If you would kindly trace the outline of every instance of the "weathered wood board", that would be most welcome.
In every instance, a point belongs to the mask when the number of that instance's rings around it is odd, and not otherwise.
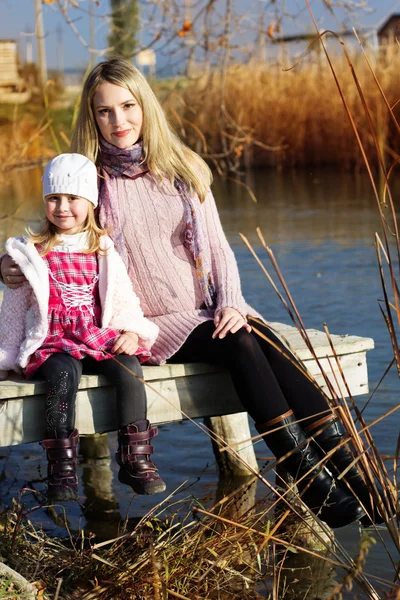
[[[144,376],[147,384],[148,406],[148,417],[152,423],[163,423],[181,420],[187,417],[193,418],[226,415],[242,412],[242,407],[234,390],[229,374],[220,369],[203,364],[179,364],[144,367]],[[44,404],[45,382],[30,382],[21,379],[0,381],[0,447],[38,441],[43,438],[45,421]],[[83,375],[77,397],[77,427],[81,435],[116,430],[114,390],[103,376]],[[368,393],[368,382],[366,352],[375,346],[371,338],[332,335],[332,340],[352,396]],[[325,333],[314,330],[307,330],[316,354],[330,380],[343,396],[348,396]],[[271,323],[272,328],[283,337],[326,391],[327,386],[317,364],[295,328],[277,323]]]

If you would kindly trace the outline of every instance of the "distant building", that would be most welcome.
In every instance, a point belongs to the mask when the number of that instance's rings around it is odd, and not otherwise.
[[[400,38],[400,13],[395,13],[386,18],[386,19],[381,26],[378,26],[377,30],[377,34],[380,46],[388,45],[395,42],[396,38]]]
[[[136,58],[136,63],[139,69],[150,76],[154,77],[156,73],[156,52],[152,49],[145,49],[137,53]]]
[[[384,19],[376,26],[359,29],[355,28],[357,33],[364,48],[377,54],[380,50],[385,51],[386,47],[392,45],[398,38],[400,42],[400,13],[393,13]],[[297,58],[301,55],[317,36],[316,32],[309,33],[306,32],[284,36],[274,37],[270,40],[276,44],[284,44],[287,54],[292,58]],[[358,52],[359,46],[354,31],[351,29],[349,30],[336,31],[337,35],[344,40],[347,49],[353,52]],[[329,33],[321,38],[329,51],[336,47],[340,52],[340,47],[332,34]],[[313,50],[320,50],[319,44],[315,43],[312,47]]]
[[[292,60],[298,59],[309,49],[304,59],[313,61],[316,56],[321,56],[321,46],[319,41],[317,41],[317,32],[312,32],[276,37],[270,40],[273,44],[281,47],[286,57]],[[368,28],[360,30],[356,28],[356,32],[364,48],[374,53],[378,53],[378,40],[377,33],[375,28]],[[334,31],[345,44],[347,51],[353,54],[358,52],[360,48],[358,41],[353,30]],[[329,53],[335,52],[342,53],[342,48],[336,36],[328,32],[320,38]],[[323,35],[324,30],[319,31]]]
[[[17,46],[17,41],[9,39],[0,39],[0,103],[22,103],[26,102],[30,99],[31,95],[30,91],[24,89],[24,83],[19,74],[19,64]]]
[[[0,87],[15,88],[19,83],[18,64],[17,41],[10,39],[0,39]]]

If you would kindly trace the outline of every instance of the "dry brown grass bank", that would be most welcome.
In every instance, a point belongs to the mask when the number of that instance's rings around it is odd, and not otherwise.
[[[133,531],[123,533],[115,539],[97,543],[95,539],[81,531],[63,540],[49,537],[29,522],[29,514],[22,505],[16,504],[0,516],[0,549],[3,559],[36,588],[43,600],[162,600],[166,599],[195,600],[261,600],[265,598],[280,598],[284,600],[321,597],[335,599],[341,597],[342,589],[355,590],[348,598],[358,598],[357,593],[364,593],[363,597],[374,600],[382,597],[362,571],[374,537],[367,531],[360,537],[357,554],[351,558],[334,538],[332,533],[309,519],[299,519],[278,512],[273,523],[270,507],[271,496],[244,511],[237,510],[243,503],[247,482],[236,493],[207,511],[201,510],[195,500],[186,499],[180,508],[189,509],[186,516],[166,515],[160,504],[158,517],[150,516],[143,518]],[[0,600],[15,600],[23,596],[9,596],[10,582],[0,579]],[[395,599],[392,582],[377,578],[376,587],[385,589],[386,597]],[[333,569],[342,569],[340,577]],[[62,520],[62,510],[57,517]]]
[[[69,106],[60,105],[59,98],[55,99],[47,97],[34,96],[29,103],[21,105],[0,104],[0,174],[5,173],[10,169],[26,166],[44,164],[57,153],[68,151],[73,111],[73,105]]]
[[[284,71],[282,67],[268,62],[243,65],[232,65],[225,74],[212,73],[193,80],[182,93],[182,100],[173,95],[166,104],[176,129],[184,135],[189,145],[204,155],[210,155],[217,159],[224,155],[234,159],[238,157],[251,165],[293,166],[316,165],[336,165],[347,168],[360,167],[363,162],[335,83],[325,58],[321,56],[320,60],[303,60],[293,69]],[[400,145],[390,124],[390,119],[364,57],[360,53],[352,60],[382,145],[389,156],[397,155]],[[376,153],[350,69],[343,54],[333,58],[339,81],[356,122],[369,158],[376,165]],[[391,105],[395,105],[400,96],[399,56],[400,48],[394,47],[383,57],[375,60],[374,65],[377,77]],[[265,147],[278,148],[270,151]]]
[[[179,79],[155,81],[154,88],[176,130],[193,149],[223,168],[227,163],[232,170],[240,166],[274,166],[283,167],[336,165],[346,169],[363,167],[363,161],[334,80],[324,56],[303,58],[292,70],[283,70],[293,65],[290,61],[241,64],[232,64],[223,74],[215,70],[190,80]],[[59,113],[50,106],[49,110],[31,111],[25,116],[16,111],[15,118],[0,126],[0,158],[2,166],[24,160],[28,161],[56,154],[59,150],[66,151],[71,133],[73,105]],[[364,94],[388,165],[400,152],[400,141],[363,55],[360,53],[351,59]],[[368,157],[377,166],[376,152],[352,74],[344,55],[335,55],[333,59],[340,85],[355,121]],[[375,58],[373,64],[377,78],[392,107],[400,100],[399,47],[395,46],[387,51],[385,57]],[[400,103],[394,112],[400,116]]]

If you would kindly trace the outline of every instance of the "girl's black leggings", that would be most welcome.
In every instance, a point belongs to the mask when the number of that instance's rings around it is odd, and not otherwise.
[[[143,378],[141,366],[136,356],[119,355],[112,359],[97,361],[89,356],[79,361],[66,353],[53,353],[40,367],[37,372],[37,376],[45,378],[48,385],[46,397],[46,437],[51,438],[63,437],[75,428],[75,413],[76,395],[82,373],[99,374],[105,375],[116,387],[117,417],[118,428],[123,427],[140,419],[146,419],[146,397],[144,384],[135,377],[131,372]]]
[[[254,332],[249,333],[243,328],[234,334],[228,333],[224,339],[211,339],[215,328],[213,321],[204,322],[192,332],[177,353],[170,358],[168,362],[204,362],[224,366],[229,371],[239,398],[244,408],[258,425],[267,422],[292,409],[297,419],[308,419],[303,424],[308,425],[325,415],[329,408],[329,404],[318,388],[286,356],[291,355],[287,349],[268,327],[249,321],[270,340],[283,350],[283,354],[267,341]]]

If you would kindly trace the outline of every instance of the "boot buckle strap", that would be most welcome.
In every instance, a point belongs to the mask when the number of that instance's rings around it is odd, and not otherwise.
[[[124,456],[135,455],[149,455],[154,453],[154,447],[151,445],[137,445],[133,446],[129,446],[129,448],[128,452],[125,452],[126,448],[122,448],[122,453]],[[133,459],[136,460],[136,458]]]
[[[48,449],[46,454],[49,461],[70,460],[76,460],[77,456],[76,448],[55,448],[53,449]]]
[[[128,431],[126,432],[120,432],[119,435],[120,443],[129,445],[136,442],[151,440],[155,436],[158,434],[158,427],[153,427],[150,429],[145,431],[137,432]]]
[[[40,443],[44,449],[48,449],[55,448],[59,449],[62,448],[75,448],[78,443],[78,435],[76,432],[76,436],[73,432],[70,437],[66,438],[59,438],[42,440]]]
[[[129,460],[129,464],[133,463],[135,464],[131,467],[133,468],[135,473],[149,472],[153,472],[157,471],[157,469],[153,462],[149,460],[137,461]]]
[[[68,477],[75,476],[76,472],[76,468],[74,464],[70,463],[66,463],[58,462],[56,463],[50,463],[48,466],[48,475],[52,475],[60,473],[65,473],[65,476]]]

